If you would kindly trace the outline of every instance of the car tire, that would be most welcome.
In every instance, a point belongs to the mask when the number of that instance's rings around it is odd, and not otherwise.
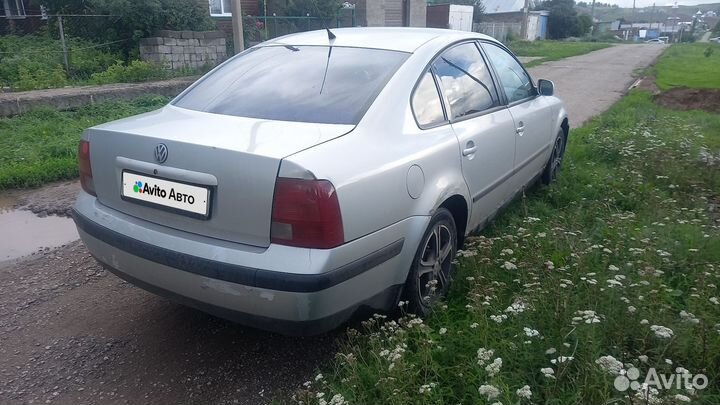
[[[555,180],[561,167],[565,151],[567,138],[562,128],[558,133],[555,140],[550,158],[543,172],[541,177],[543,184],[548,185]]]
[[[404,298],[407,302],[407,311],[422,317],[427,316],[431,311],[434,304],[440,299],[445,297],[451,284],[453,273],[453,263],[457,249],[457,228],[453,217],[449,210],[440,207],[431,218],[430,223],[423,236],[412,263],[404,290]]]

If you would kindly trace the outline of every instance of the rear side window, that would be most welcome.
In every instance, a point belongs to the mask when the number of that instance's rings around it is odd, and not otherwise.
[[[412,100],[412,106],[417,122],[421,128],[431,127],[439,124],[445,121],[443,109],[439,93],[434,79],[431,72],[427,71],[414,92]]]
[[[513,56],[496,45],[484,42],[483,46],[490,60],[498,73],[503,89],[508,99],[508,103],[513,103],[533,96],[537,94],[530,78],[526,72]]]
[[[371,49],[321,46],[269,46],[255,49],[228,62],[203,80],[175,102],[176,106],[199,111],[236,116],[263,119],[336,124],[357,124],[378,94],[403,62],[407,59],[408,53]]]
[[[447,50],[433,64],[442,86],[442,90],[449,103],[453,118],[458,118],[487,110],[499,104],[497,95],[489,69],[475,43],[463,43]]]

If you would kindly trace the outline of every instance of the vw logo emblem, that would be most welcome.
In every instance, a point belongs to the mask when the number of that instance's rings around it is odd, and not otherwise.
[[[156,145],[154,153],[155,154],[155,158],[158,162],[159,163],[163,163],[167,160],[168,156],[168,149],[166,145],[162,143],[161,143],[157,145]]]

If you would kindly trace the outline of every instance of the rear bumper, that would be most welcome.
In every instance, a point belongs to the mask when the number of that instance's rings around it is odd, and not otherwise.
[[[72,212],[82,239],[96,259],[117,275],[142,288],[213,314],[259,328],[293,334],[321,333],[339,325],[362,307],[382,310],[394,305],[427,222],[428,217],[412,217],[334,249],[320,250],[271,245],[264,249],[217,240],[179,231],[133,218],[104,206],[91,196],[82,192]]]

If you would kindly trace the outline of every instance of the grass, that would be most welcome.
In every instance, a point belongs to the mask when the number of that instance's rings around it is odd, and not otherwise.
[[[695,43],[693,44],[677,44],[668,49],[658,60],[653,70],[656,76],[656,83],[660,89],[665,90],[675,87],[702,88],[720,88],[720,44]],[[713,50],[708,53],[708,49]]]
[[[378,315],[362,324],[361,330],[350,329],[333,363],[296,393],[295,400],[307,404],[479,404],[503,403],[576,404],[675,404],[687,401],[710,404],[720,402],[720,214],[717,208],[720,197],[720,116],[699,111],[679,112],[658,107],[647,92],[635,91],[590,123],[572,132],[562,175],[552,186],[533,189],[479,236],[470,239],[459,256],[455,281],[447,300],[425,321],[407,315],[395,320]],[[616,377],[633,367],[640,369],[640,383],[653,367],[661,375],[705,373],[711,384],[704,390],[672,389],[620,392],[613,387]]]
[[[146,96],[131,102],[112,102],[83,107],[76,111],[61,112],[52,110],[36,110],[17,117],[0,119],[0,190],[11,188],[32,187],[56,180],[74,178],[78,176],[77,161],[77,148],[80,136],[84,129],[108,121],[156,109],[167,103],[168,98],[160,96]]]
[[[532,67],[548,61],[552,61],[584,54],[611,46],[609,43],[591,42],[580,42],[558,41],[545,40],[543,41],[514,41],[509,44],[510,49],[518,56],[529,57],[540,57],[542,58],[523,64],[527,67]]]

